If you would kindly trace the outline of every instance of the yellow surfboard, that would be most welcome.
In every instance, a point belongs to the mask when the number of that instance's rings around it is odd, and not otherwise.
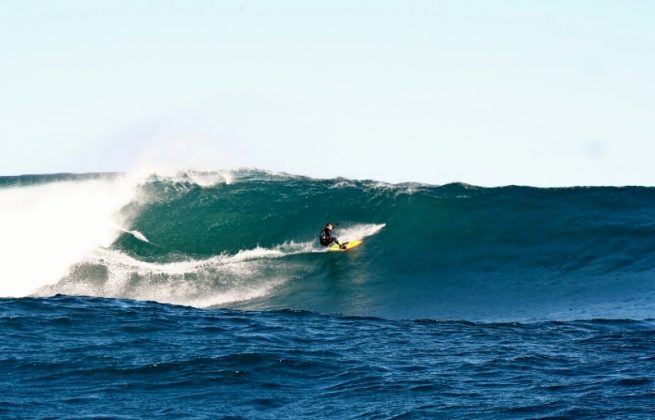
[[[331,252],[336,251],[347,251],[359,246],[363,243],[363,240],[352,240],[354,241],[345,242],[346,247],[345,249],[341,249],[337,244],[330,245],[327,249],[327,251]]]

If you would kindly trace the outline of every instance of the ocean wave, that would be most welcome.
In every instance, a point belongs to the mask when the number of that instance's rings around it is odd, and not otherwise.
[[[319,179],[247,169],[211,172],[181,171],[72,178],[12,181],[0,190],[3,240],[0,295],[7,296],[65,293],[143,299],[200,306],[226,305],[246,309],[302,309],[362,316],[482,320],[521,320],[595,318],[649,318],[655,315],[653,274],[655,270],[655,256],[652,251],[655,192],[654,188],[566,188],[544,189],[524,187],[481,188],[464,184],[437,186],[337,179]],[[342,241],[366,238],[364,245],[348,253],[323,254],[316,238],[325,222],[338,224],[334,234]]]

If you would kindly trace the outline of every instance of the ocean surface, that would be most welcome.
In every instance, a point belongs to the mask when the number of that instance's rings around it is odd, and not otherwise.
[[[311,178],[246,169],[233,171],[144,174],[70,174],[0,177],[0,418],[155,418],[442,418],[465,417],[502,418],[652,418],[655,414],[655,187],[532,188],[524,187],[483,188],[464,184],[434,185]],[[341,240],[364,238],[364,245],[349,252],[327,253],[318,245],[318,233],[328,221],[337,224],[334,234]]]

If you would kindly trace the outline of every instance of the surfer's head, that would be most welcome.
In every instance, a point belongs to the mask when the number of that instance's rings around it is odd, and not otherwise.
[[[331,223],[327,223],[326,226],[327,229],[331,231],[333,229],[333,225]]]

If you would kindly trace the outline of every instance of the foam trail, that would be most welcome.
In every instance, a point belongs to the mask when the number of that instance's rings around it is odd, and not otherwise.
[[[0,243],[0,254],[3,260],[0,266],[0,296],[9,297],[25,296],[45,285],[56,281],[66,274],[71,265],[99,246],[108,246],[116,239],[116,212],[131,200],[135,191],[135,184],[127,177],[112,177],[114,178],[71,182],[57,182],[26,187],[7,188],[0,191],[0,231],[3,237]]]

